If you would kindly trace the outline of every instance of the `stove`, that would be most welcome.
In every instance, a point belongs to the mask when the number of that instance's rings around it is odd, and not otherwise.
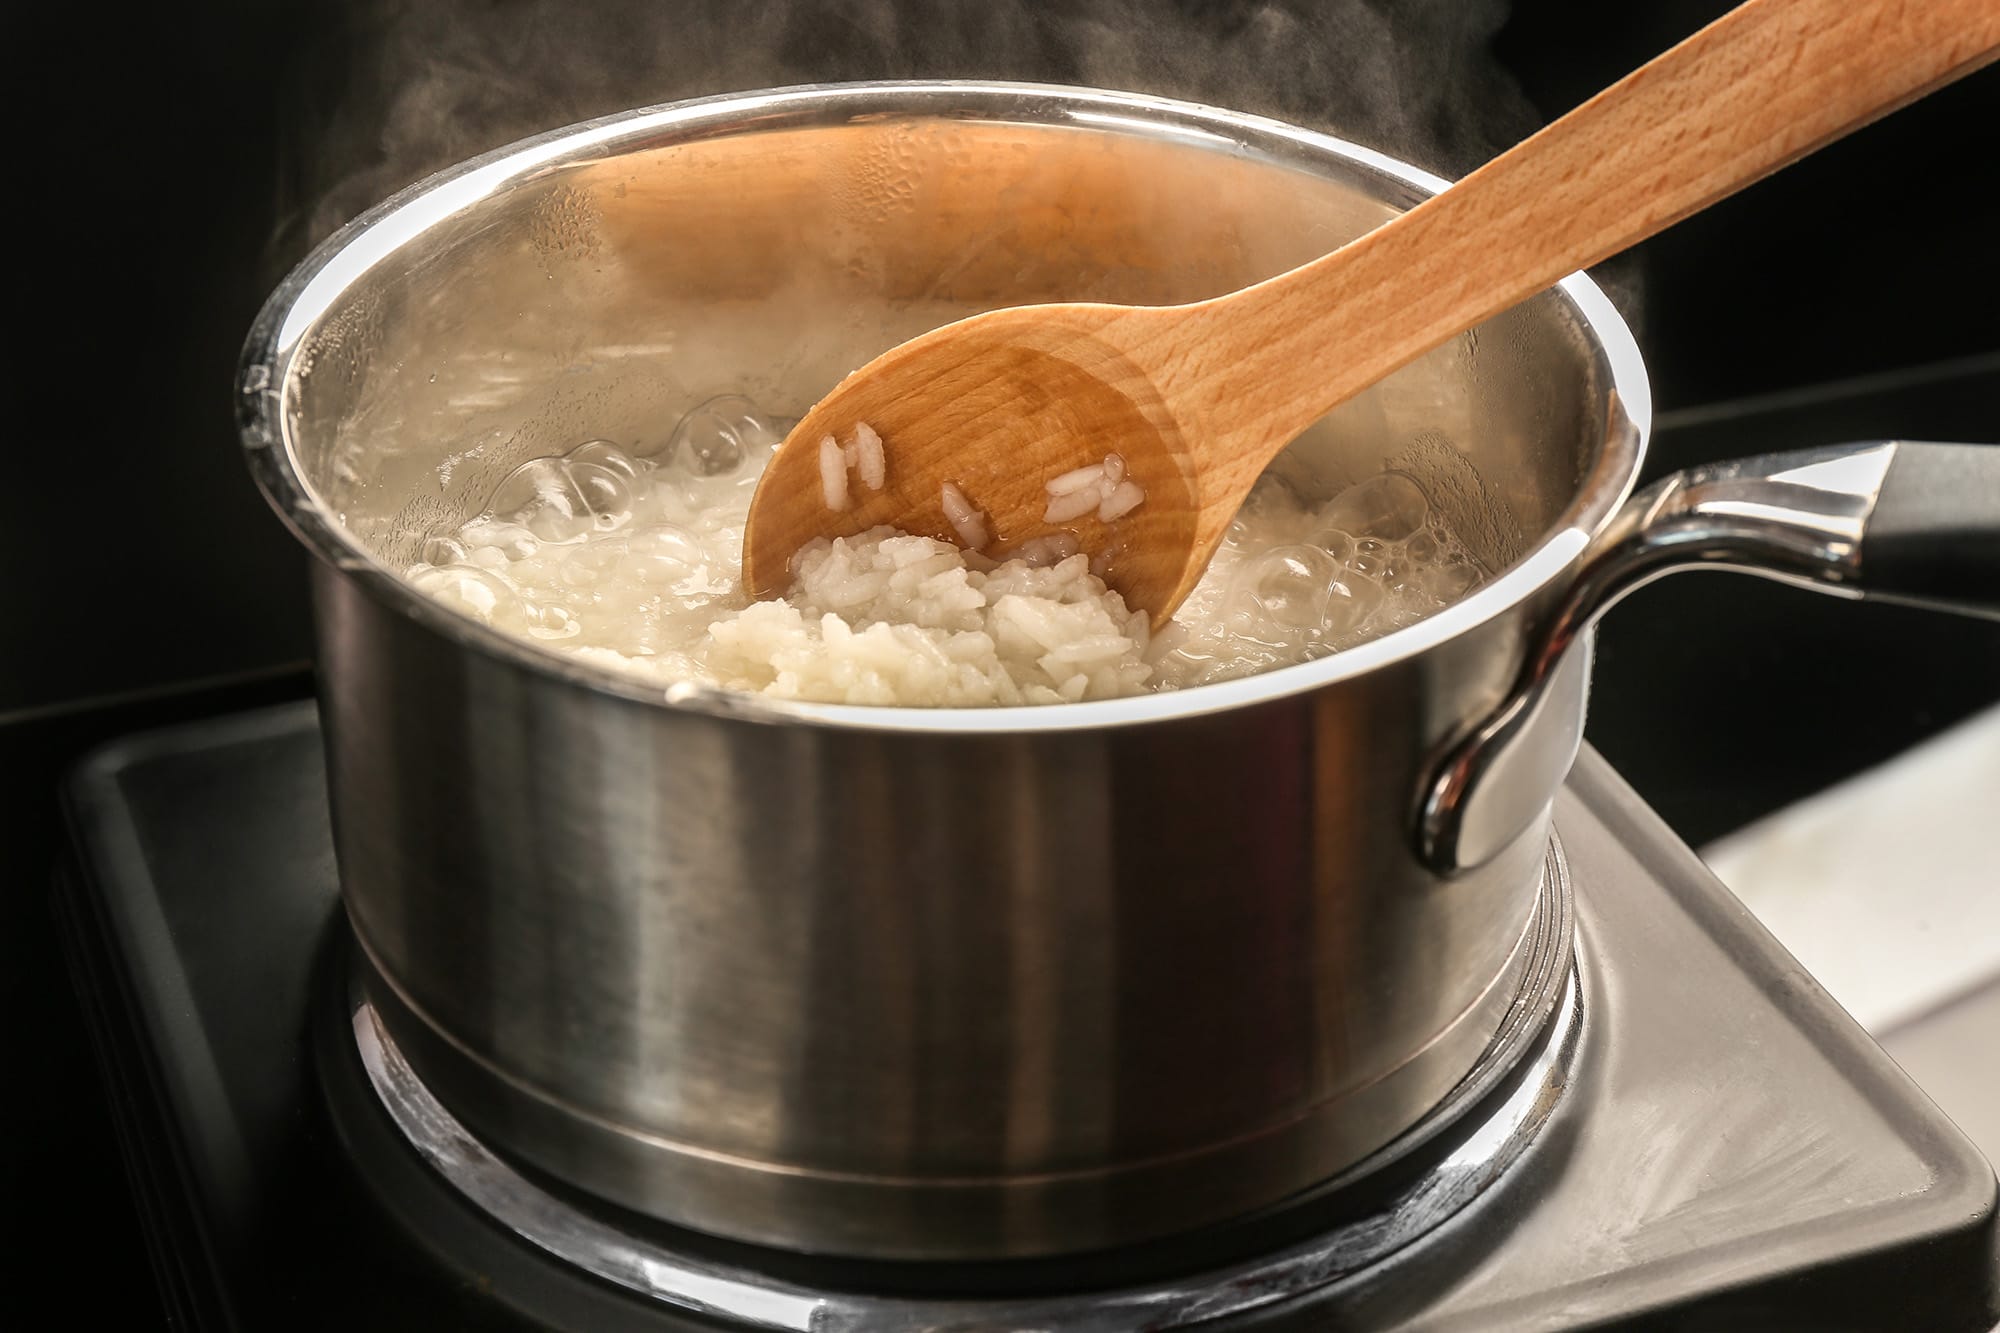
[[[1427,1121],[1312,1196],[1259,1218],[1131,1250],[1026,1264],[873,1264],[773,1252],[672,1229],[580,1196],[485,1148],[429,1094],[374,1019],[338,903],[316,713],[298,703],[144,734],[95,753],[66,790],[73,854],[58,881],[57,908],[163,1292],[175,1322],[189,1328],[756,1329],[1498,1328],[1598,1326],[1989,1329],[2000,1308],[2000,1231],[1992,1167],[1590,749],[1559,796],[1546,887],[1557,924],[1538,956],[1545,978],[1477,1070]]]

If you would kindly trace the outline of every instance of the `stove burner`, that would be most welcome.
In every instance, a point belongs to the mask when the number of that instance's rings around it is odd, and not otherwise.
[[[485,1147],[432,1095],[396,1046],[357,982],[350,984],[350,1025],[366,1078],[399,1131],[427,1162],[479,1211],[550,1255],[646,1298],[745,1328],[822,1333],[890,1329],[1021,1328],[1078,1333],[1136,1328],[1172,1328],[1251,1312],[1310,1292],[1323,1297],[1337,1284],[1405,1247],[1480,1198],[1522,1157],[1555,1112],[1569,1080],[1582,1033],[1582,987],[1572,956],[1574,926],[1569,877],[1559,844],[1552,837],[1522,991],[1492,1044],[1465,1079],[1426,1119],[1375,1154],[1282,1210],[1288,1214],[1390,1177],[1394,1184],[1337,1220],[1248,1257],[1180,1276],[1091,1291],[979,1297],[888,1294],[819,1287],[678,1246],[646,1226],[594,1211],[544,1187]]]

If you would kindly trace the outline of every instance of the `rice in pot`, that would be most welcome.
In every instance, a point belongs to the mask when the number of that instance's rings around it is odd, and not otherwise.
[[[739,584],[744,522],[753,488],[783,431],[749,402],[732,395],[694,409],[655,457],[600,440],[521,465],[499,486],[484,512],[452,532],[433,535],[408,577],[418,589],[487,624],[588,661],[661,684],[694,681],[812,701],[923,706],[1053,704],[1204,684],[1316,658],[1412,623],[1469,591],[1485,574],[1437,519],[1415,481],[1395,471],[1361,482],[1324,505],[1308,505],[1272,476],[1261,481],[1204,578],[1173,621],[1158,634],[1096,575],[1073,533],[1049,534],[988,558],[989,529],[974,499],[947,485],[942,501],[962,546],[884,528],[804,548],[794,562],[794,584],[783,599],[752,603]],[[1145,501],[1115,454],[1100,464],[1048,481],[1051,512],[1116,521]],[[845,444],[829,437],[818,445],[824,501],[843,509],[855,485],[881,490],[887,466],[880,436],[864,425]]]

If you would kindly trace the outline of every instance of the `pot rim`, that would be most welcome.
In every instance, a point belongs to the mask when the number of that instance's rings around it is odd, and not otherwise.
[[[833,704],[783,699],[690,682],[659,686],[537,646],[460,615],[421,593],[355,540],[299,471],[283,410],[302,339],[357,278],[394,257],[406,243],[494,192],[597,153],[688,142],[753,128],[800,128],[892,114],[1116,129],[1265,157],[1278,165],[1307,166],[1329,154],[1353,161],[1411,187],[1413,200],[1448,188],[1446,179],[1348,140],[1264,117],[1152,95],[1050,84],[969,80],[920,80],[819,84],[727,94],[622,112],[534,136],[444,169],[390,196],[325,239],[267,298],[245,341],[238,372],[238,424],[253,476],[271,506],[313,554],[403,614],[458,645],[614,699],[742,720],[884,732],[977,734],[1063,732],[1188,719],[1291,698],[1410,659],[1506,615],[1564,574],[1631,493],[1646,452],[1652,413],[1650,384],[1634,337],[1601,289],[1581,271],[1555,284],[1595,339],[1608,369],[1614,409],[1593,465],[1541,541],[1474,593],[1417,623],[1328,657],[1223,682],[1110,700],[1033,706],[933,707]]]

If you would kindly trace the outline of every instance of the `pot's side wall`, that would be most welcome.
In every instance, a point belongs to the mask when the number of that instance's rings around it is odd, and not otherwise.
[[[981,1235],[1050,1175],[1076,1174],[1035,1245],[1077,1249],[1250,1210],[1318,1181],[1413,1124],[1470,1066],[1498,1023],[1534,901],[1545,819],[1478,872],[1441,884],[1414,861],[1408,820],[1422,756],[1501,687],[1513,626],[1496,624],[1400,667],[1247,711],[1094,732],[949,737],[743,722],[620,700],[445,641],[326,565],[317,572],[330,777],[344,896],[362,943],[403,1004],[390,1018],[464,1118],[510,1149],[632,1205],[711,1230],[809,1244],[849,1208],[839,1187],[802,1202],[798,1181],[978,1182],[952,1212]],[[928,1235],[866,1245],[977,1246],[926,1217]],[[751,1177],[792,1175],[781,1217]],[[1141,1185],[1154,1202],[1136,1217],[1127,1197]]]

